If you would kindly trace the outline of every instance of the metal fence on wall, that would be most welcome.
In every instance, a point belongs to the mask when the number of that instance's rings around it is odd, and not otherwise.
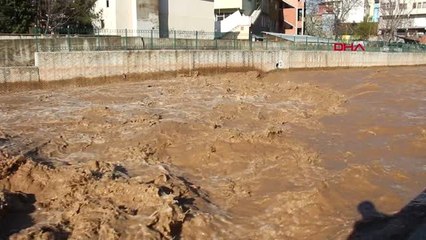
[[[163,32],[156,30],[107,29],[98,30],[94,29],[77,29],[65,28],[57,31],[53,34],[47,34],[38,29],[35,29],[33,38],[36,51],[46,52],[59,51],[95,51],[118,50],[178,49],[223,50],[298,50],[303,51],[307,50],[328,51],[332,51],[336,50],[335,45],[341,42],[328,39],[323,39],[318,37],[306,36],[298,36],[293,39],[282,39],[274,36],[254,37],[250,35],[249,39],[239,39],[239,33],[202,32],[198,31],[180,31],[174,30]],[[357,51],[384,52],[426,52],[426,45],[398,43],[389,43],[377,41],[355,41],[344,43],[348,45],[354,44],[356,46],[360,44],[364,47],[356,49]]]

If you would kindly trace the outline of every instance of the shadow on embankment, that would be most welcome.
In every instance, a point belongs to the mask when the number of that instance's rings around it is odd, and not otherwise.
[[[398,212],[392,215],[388,215],[378,212],[372,202],[368,201],[361,202],[358,206],[358,210],[362,217],[362,219],[356,222],[353,230],[347,240],[380,240],[384,239],[393,240],[401,239],[416,240],[426,239],[426,189]]]

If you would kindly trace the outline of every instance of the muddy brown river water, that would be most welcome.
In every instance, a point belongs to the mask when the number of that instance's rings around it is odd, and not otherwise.
[[[235,239],[347,239],[358,219],[357,205],[364,200],[370,200],[379,211],[388,214],[396,212],[425,188],[426,178],[426,67],[408,67],[275,72],[263,75],[256,72],[235,73],[115,83],[82,87],[61,87],[5,92],[0,97],[0,190],[0,238],[25,239]]]

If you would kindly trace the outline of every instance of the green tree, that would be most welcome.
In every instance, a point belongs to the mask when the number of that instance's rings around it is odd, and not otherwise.
[[[27,0],[0,0],[0,33],[28,33],[31,26],[34,22],[36,11],[35,5],[33,1]]]

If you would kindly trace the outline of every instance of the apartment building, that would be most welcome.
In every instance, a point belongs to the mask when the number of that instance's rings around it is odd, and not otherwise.
[[[285,34],[296,35],[303,35],[304,33],[304,27],[305,5],[305,1],[303,0],[283,0],[283,29]]]
[[[170,30],[189,31],[214,32],[214,0],[97,0],[95,8],[96,11],[102,11],[102,16],[98,27],[105,29],[129,29],[131,35],[137,35],[137,30],[156,30],[156,34],[167,37]],[[109,34],[106,30],[105,34]]]
[[[377,22],[379,21],[380,13],[380,4],[379,0],[367,0],[365,3],[365,15],[369,17],[372,22]]]
[[[380,11],[381,13],[379,27],[382,33],[388,31],[392,28],[396,28],[396,34],[399,36],[421,36],[425,35],[426,31],[426,0],[405,0],[397,1],[382,0],[380,3]]]

